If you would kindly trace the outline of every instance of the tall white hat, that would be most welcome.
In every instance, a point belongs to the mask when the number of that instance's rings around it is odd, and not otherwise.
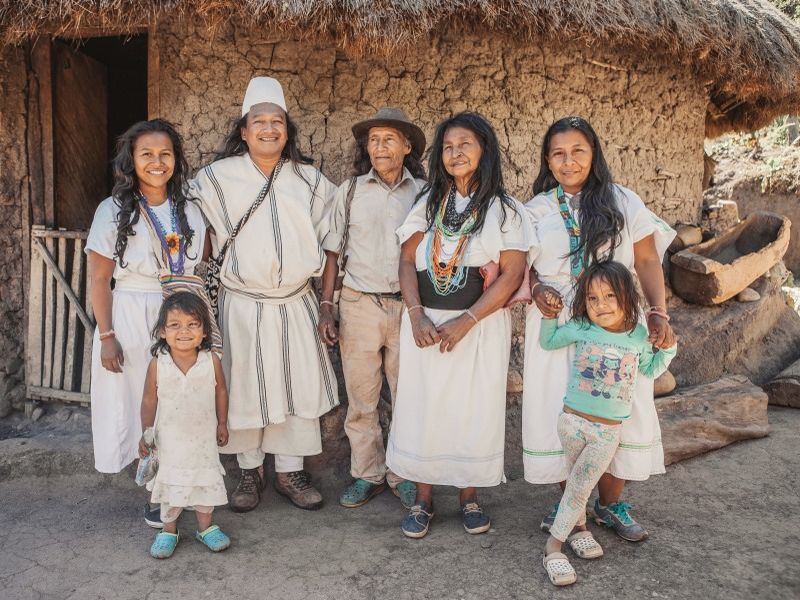
[[[287,110],[283,90],[281,84],[274,78],[261,76],[252,78],[248,85],[242,105],[242,116],[246,115],[254,105],[268,102],[278,105],[285,111]]]

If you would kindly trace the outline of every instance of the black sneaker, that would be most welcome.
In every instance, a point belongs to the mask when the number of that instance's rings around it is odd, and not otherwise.
[[[160,506],[153,507],[147,502],[144,509],[144,518],[147,525],[153,528],[160,529],[164,526],[161,520],[160,510]]]

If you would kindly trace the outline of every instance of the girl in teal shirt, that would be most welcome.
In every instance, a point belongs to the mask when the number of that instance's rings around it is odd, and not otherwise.
[[[540,345],[549,351],[575,343],[575,352],[562,413],[558,421],[558,432],[570,471],[556,517],[546,545],[543,563],[551,582],[557,585],[568,585],[576,581],[575,571],[561,550],[565,541],[580,558],[599,558],[604,552],[585,525],[585,507],[592,490],[610,463],[619,443],[621,421],[630,417],[635,382],[639,375],[655,378],[666,370],[676,351],[676,345],[666,349],[654,349],[649,339],[647,329],[638,322],[641,299],[629,270],[614,261],[600,261],[586,268],[577,281],[572,320],[559,328],[556,319],[543,319],[540,335]]]

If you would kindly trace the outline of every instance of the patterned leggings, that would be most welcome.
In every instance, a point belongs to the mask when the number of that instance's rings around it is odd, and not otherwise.
[[[609,425],[589,421],[580,416],[563,411],[558,418],[557,430],[570,471],[554,523],[550,530],[550,534],[561,542],[565,541],[576,525],[584,525],[586,520],[586,504],[593,489],[609,465],[620,442],[621,424]]]

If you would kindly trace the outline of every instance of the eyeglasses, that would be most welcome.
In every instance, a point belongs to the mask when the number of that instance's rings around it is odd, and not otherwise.
[[[202,330],[203,326],[201,322],[192,322],[185,326],[181,324],[177,323],[170,323],[165,326],[165,330],[172,332],[176,332],[183,329],[187,329],[194,332],[197,331]]]

